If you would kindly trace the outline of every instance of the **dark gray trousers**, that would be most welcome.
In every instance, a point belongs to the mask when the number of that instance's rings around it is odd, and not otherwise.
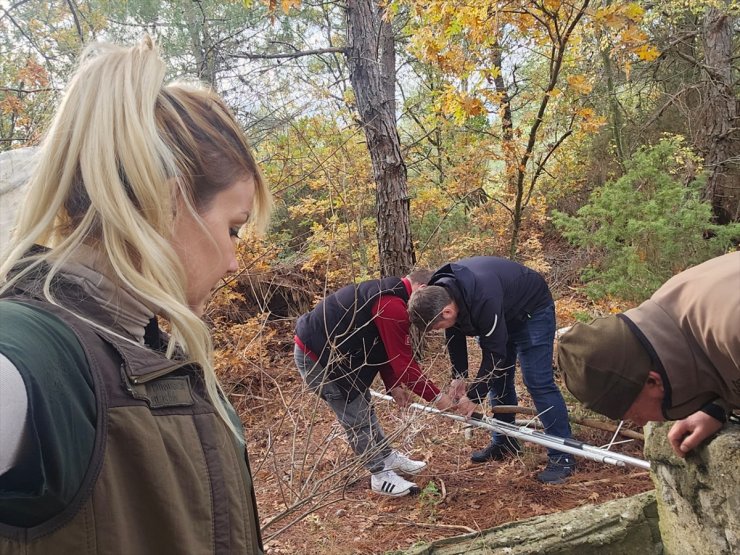
[[[366,390],[348,402],[346,393],[326,378],[326,371],[321,364],[312,360],[296,345],[294,351],[295,363],[304,381],[310,390],[321,397],[328,405],[334,413],[345,431],[349,442],[355,454],[360,457],[364,465],[371,473],[380,471],[384,468],[382,461],[391,451],[382,429],[378,421],[371,402],[370,391]]]

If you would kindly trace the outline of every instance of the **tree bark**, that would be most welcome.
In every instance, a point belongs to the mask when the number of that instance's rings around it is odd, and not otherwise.
[[[738,101],[734,92],[732,56],[733,27],[734,19],[728,10],[721,11],[713,7],[707,10],[703,23],[702,34],[705,60],[704,71],[707,78],[707,99],[705,112],[706,116],[702,123],[700,140],[705,159],[705,165],[708,175],[705,191],[705,198],[711,203],[715,219],[720,223],[739,220],[740,214],[740,188],[737,184],[738,173],[738,165],[737,161],[740,156],[740,120],[738,112]]]
[[[198,78],[216,88],[216,51],[212,42],[208,26],[208,21],[201,0],[192,0],[191,3],[186,2],[182,4],[185,6],[188,29],[191,40],[192,51],[196,61]]]
[[[372,0],[347,0],[348,42],[347,60],[350,72],[350,80],[355,94],[357,106],[371,159],[376,186],[377,234],[381,276],[404,276],[413,268],[415,261],[410,229],[409,200],[407,189],[407,172],[401,151],[394,110],[394,88],[388,84],[395,83],[395,68],[388,68],[393,46],[391,30],[382,28],[391,24],[382,21],[381,10]]]

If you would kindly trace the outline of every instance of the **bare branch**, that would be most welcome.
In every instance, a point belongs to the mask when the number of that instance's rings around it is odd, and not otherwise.
[[[18,94],[34,93],[55,91],[58,89],[52,88],[26,89],[9,87],[0,87],[0,92],[10,92]]]
[[[73,18],[78,36],[82,45],[85,42],[82,27],[78,15],[77,7],[74,2],[74,0],[65,0],[69,8]]]
[[[326,48],[302,51],[298,51],[290,53],[265,54],[245,53],[235,54],[232,56],[236,58],[253,59],[292,59],[301,57],[333,53],[347,54],[347,48],[341,47],[333,47],[331,48]]]

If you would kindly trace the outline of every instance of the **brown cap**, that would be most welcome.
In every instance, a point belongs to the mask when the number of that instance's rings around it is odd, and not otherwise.
[[[566,385],[570,392],[588,408],[613,419],[621,419],[635,400],[645,384],[652,366],[650,355],[624,321],[615,315],[594,320],[589,324],[577,323],[558,340],[558,366],[564,375]]]

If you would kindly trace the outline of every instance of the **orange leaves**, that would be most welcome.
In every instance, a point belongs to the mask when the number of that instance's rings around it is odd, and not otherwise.
[[[626,4],[615,4],[599,7],[594,14],[594,20],[609,28],[616,31],[641,21],[644,14],[644,9],[636,3],[628,3]]]
[[[278,4],[279,3],[281,10],[282,8],[283,13],[288,14],[291,8],[299,8],[301,4],[301,0],[280,0],[278,3],[278,0],[264,0],[264,3],[267,5],[270,12],[273,13],[277,10]],[[245,5],[248,6],[251,4],[251,0],[244,0]]]
[[[588,133],[596,133],[602,126],[606,124],[607,120],[604,116],[597,115],[594,109],[589,107],[583,107],[576,111],[580,119],[580,129]]]
[[[23,108],[23,103],[17,96],[13,95],[4,95],[0,100],[0,111],[5,115],[22,112]]]
[[[296,8],[300,7],[301,1],[302,0],[281,0],[281,7],[283,11],[283,12],[287,14],[290,10],[292,8]]]
[[[0,114],[4,119],[2,123],[3,132],[23,138],[23,140],[33,144],[41,130],[39,123],[42,119],[40,115],[43,111],[49,96],[54,93],[49,88],[49,78],[46,69],[30,56],[19,55],[16,59],[9,55],[3,60],[2,77],[6,88],[0,92]]]
[[[648,35],[639,27],[643,23],[644,9],[635,3],[605,6],[597,9],[593,17],[594,25],[609,37],[611,43],[608,47],[612,56],[623,64],[625,73],[629,79],[631,67],[630,55],[636,57],[640,60],[648,62],[655,60],[661,53],[655,46],[648,44]]]
[[[480,99],[463,91],[460,91],[450,86],[440,96],[437,104],[440,111],[444,114],[453,117],[458,123],[462,123],[468,118],[481,115],[485,113],[485,109]]]
[[[661,54],[659,50],[655,47],[651,45],[644,44],[635,49],[634,52],[641,60],[649,62],[654,60],[658,58]]]
[[[593,87],[586,76],[579,74],[574,75],[567,76],[567,80],[569,87],[579,94],[583,95],[587,95],[592,91]]]
[[[17,80],[23,82],[27,88],[42,88],[48,86],[48,74],[44,67],[37,63],[34,59],[29,57],[26,61],[26,64],[19,71],[17,75]]]

